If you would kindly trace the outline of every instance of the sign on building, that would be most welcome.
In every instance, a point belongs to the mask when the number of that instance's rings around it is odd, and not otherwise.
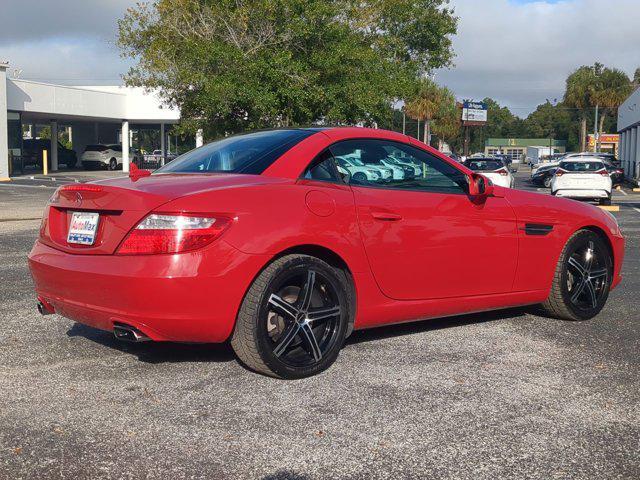
[[[487,113],[487,106],[484,102],[464,101],[463,105],[462,116],[462,120],[464,125],[480,125],[486,123],[488,118]]]

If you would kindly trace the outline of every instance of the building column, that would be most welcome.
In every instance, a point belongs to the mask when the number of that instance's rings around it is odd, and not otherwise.
[[[203,129],[199,129],[196,131],[195,144],[196,148],[202,147],[204,143],[203,134]]]
[[[165,165],[166,153],[166,141],[165,124],[161,122],[160,127],[161,145],[161,149],[160,147],[162,157],[161,160],[161,165]]]
[[[129,151],[130,153],[130,139],[129,122],[126,120],[122,120],[122,130],[121,134],[122,142],[122,168],[123,172],[129,172],[130,158]]]
[[[631,177],[637,181],[640,181],[640,126],[638,126],[633,129],[635,132],[635,144],[633,150],[632,148],[634,154],[631,160],[631,167],[633,170]]]
[[[629,130],[630,143],[628,151],[628,156],[630,161],[629,168],[629,178],[634,178],[636,174],[636,166],[638,158],[637,143],[637,135],[638,129],[634,127]]]
[[[50,140],[51,150],[50,154],[51,156],[51,171],[58,171],[58,124],[56,120],[51,120],[50,124],[51,136]]]
[[[0,62],[0,181],[9,179],[9,163],[8,140],[8,127],[7,108],[6,85],[6,70],[9,64]]]

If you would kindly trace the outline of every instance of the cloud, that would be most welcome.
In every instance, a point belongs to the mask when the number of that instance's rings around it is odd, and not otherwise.
[[[636,0],[568,0],[556,2],[516,2],[508,0],[451,0],[460,19],[458,34],[454,39],[454,46],[457,56],[454,69],[437,72],[437,81],[450,87],[459,98],[479,99],[489,96],[512,108],[515,114],[524,116],[547,99],[561,98],[564,91],[564,82],[568,74],[579,66],[596,62],[621,69],[631,75],[640,64],[640,31],[637,27],[637,20],[640,16],[640,2]]]
[[[129,6],[136,5],[134,0],[58,0],[54,1],[32,0],[2,0],[2,27],[0,31],[0,59],[10,62],[10,76],[16,70],[21,70],[20,78],[63,84],[121,84],[121,75],[128,70],[129,62],[120,58],[118,49],[115,45],[118,19],[122,17]]]
[[[437,72],[436,81],[451,87],[459,98],[479,99],[489,96],[512,108],[515,113],[524,116],[547,99],[562,98],[565,77],[580,65],[598,62],[623,69],[630,75],[640,64],[640,29],[636,26],[640,14],[640,0],[562,0],[558,1],[496,0],[451,0],[460,18],[459,33],[454,39],[455,68]],[[20,77],[63,84],[118,84],[130,65],[130,61],[121,59],[115,43],[118,19],[122,17],[128,7],[135,5],[136,0],[1,0],[3,21],[0,30],[0,60],[9,60],[13,68],[23,69]]]

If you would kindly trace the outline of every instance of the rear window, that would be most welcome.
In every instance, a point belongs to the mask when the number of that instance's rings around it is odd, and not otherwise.
[[[316,132],[312,130],[274,130],[258,132],[230,137],[211,143],[186,153],[178,157],[170,163],[159,169],[155,173],[213,173],[217,172],[236,173],[260,174],[278,158],[293,146],[305,138]]]
[[[87,145],[85,148],[86,153],[87,152],[94,151],[104,151],[108,149],[108,147],[104,145]]]
[[[566,162],[561,162],[560,167],[562,169],[569,172],[595,172],[603,169],[605,165],[601,162],[597,162],[591,161],[592,162],[576,161],[568,161]]]
[[[495,171],[505,166],[501,161],[496,160],[484,159],[472,159],[467,163],[467,167],[472,170],[477,171]]]

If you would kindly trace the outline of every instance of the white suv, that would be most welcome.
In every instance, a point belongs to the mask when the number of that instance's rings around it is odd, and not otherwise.
[[[612,187],[612,181],[606,168],[602,160],[595,157],[574,157],[560,162],[551,183],[551,189],[552,195],[563,197],[586,199],[598,199],[601,205],[610,205],[611,201]]]
[[[95,144],[93,145],[87,145],[81,157],[81,161],[84,168],[88,168],[93,167],[102,168],[106,167],[110,170],[115,170],[122,165],[122,145],[113,145]],[[129,158],[133,158],[131,154]]]

